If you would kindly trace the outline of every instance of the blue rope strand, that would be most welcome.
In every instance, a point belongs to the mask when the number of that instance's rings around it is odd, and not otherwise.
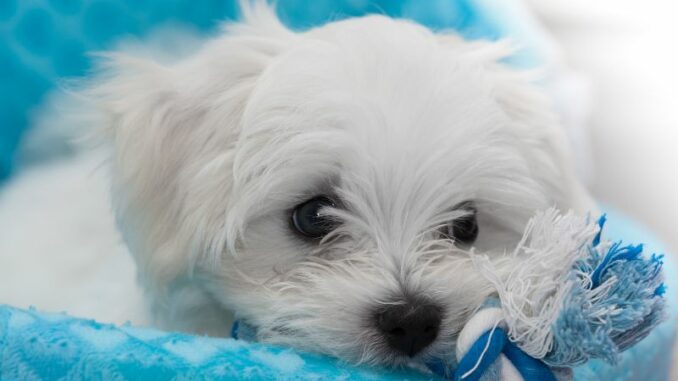
[[[512,342],[508,341],[503,350],[503,352],[515,367],[521,375],[524,381],[556,381],[556,379],[550,368],[543,362],[528,355]]]

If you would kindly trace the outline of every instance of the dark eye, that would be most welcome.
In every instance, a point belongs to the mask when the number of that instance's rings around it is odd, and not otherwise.
[[[295,207],[292,216],[292,224],[295,230],[306,237],[313,238],[321,238],[333,230],[336,224],[330,217],[321,214],[322,209],[328,207],[335,207],[335,202],[327,196],[317,196]]]
[[[462,217],[456,219],[444,227],[443,235],[454,240],[455,244],[462,246],[470,246],[476,241],[479,231],[477,220],[477,211],[472,202],[466,202],[457,207],[460,210],[468,211],[468,214]]]

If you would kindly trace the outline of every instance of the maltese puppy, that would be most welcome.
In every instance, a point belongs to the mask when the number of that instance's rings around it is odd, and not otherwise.
[[[565,138],[543,96],[525,73],[517,72],[500,63],[513,52],[506,43],[468,42],[449,34],[436,34],[414,23],[377,16],[348,19],[299,33],[286,29],[267,6],[259,2],[244,8],[244,18],[182,60],[161,63],[141,56],[114,54],[107,56],[103,74],[83,92],[92,103],[86,110],[109,147],[114,210],[123,238],[136,263],[155,323],[165,328],[227,336],[234,317],[256,327],[257,340],[329,354],[353,362],[395,365],[452,352],[458,333],[470,315],[493,291],[468,260],[471,251],[489,255],[499,268],[510,272],[512,264],[504,253],[517,245],[526,222],[536,211],[554,206],[584,212],[592,207],[589,197],[575,178]]]

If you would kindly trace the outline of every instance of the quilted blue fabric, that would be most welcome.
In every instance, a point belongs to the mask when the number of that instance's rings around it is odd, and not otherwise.
[[[228,339],[207,338],[126,326],[118,327],[56,314],[46,314],[31,310],[20,310],[0,305],[0,380],[189,380],[421,380],[434,380],[435,376],[409,371],[396,372],[373,368],[356,368],[326,357],[296,352],[292,350]],[[625,352],[619,363],[613,366],[596,360],[575,369],[575,381],[622,380],[668,381],[677,322],[670,318],[636,346]],[[624,237],[624,241],[636,241],[644,237],[647,252],[661,252],[661,247],[642,228],[614,213],[608,213],[610,219],[607,226],[608,237]],[[670,314],[675,317],[678,312],[678,271],[668,257],[664,267],[668,289],[666,296]]]
[[[326,357],[296,352],[286,349],[256,344],[250,344],[232,339],[217,339],[128,327],[118,327],[70,317],[59,314],[46,314],[31,310],[22,310],[0,305],[0,380],[229,380],[329,380],[409,380],[414,381],[435,380],[435,377],[411,371],[392,372],[373,368],[362,368],[352,367]]]
[[[40,104],[45,94],[64,78],[83,76],[92,63],[85,52],[111,48],[114,41],[129,36],[142,36],[162,23],[185,24],[207,35],[222,21],[238,17],[237,0],[0,0],[0,181],[9,175],[21,137],[30,124],[30,111]],[[492,39],[509,34],[518,34],[526,47],[532,47],[533,53],[537,51],[534,38],[537,33],[529,29],[531,22],[511,0],[277,0],[279,14],[285,23],[296,29],[305,29],[331,20],[377,12],[397,17],[409,18],[435,29],[455,29],[467,37]]]

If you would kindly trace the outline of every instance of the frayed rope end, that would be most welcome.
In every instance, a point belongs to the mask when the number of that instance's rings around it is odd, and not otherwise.
[[[666,288],[663,282],[661,255],[643,256],[643,245],[622,246],[621,242],[611,243],[600,239],[607,218],[604,214],[596,223],[587,218],[576,216],[572,212],[562,215],[554,208],[536,215],[528,224],[520,244],[510,257],[512,270],[507,274],[502,274],[488,257],[474,255],[473,260],[479,270],[497,289],[510,339],[531,356],[542,360],[552,366],[573,366],[595,358],[615,362],[621,352],[640,341],[658,324],[665,319],[665,303],[663,298]]]

